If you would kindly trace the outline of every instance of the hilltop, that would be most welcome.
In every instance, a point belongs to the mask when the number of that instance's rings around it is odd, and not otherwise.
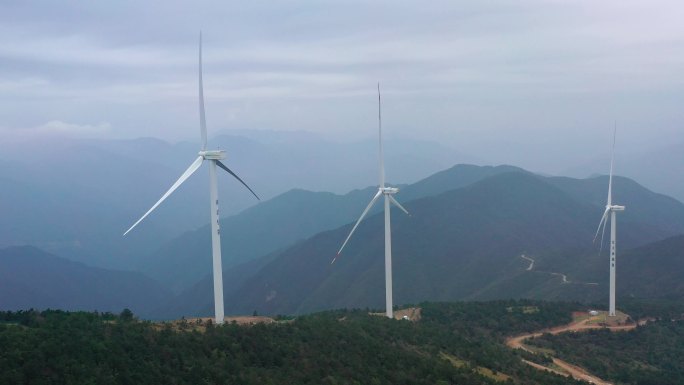
[[[179,329],[170,324],[135,321],[127,311],[120,315],[89,313],[68,313],[59,311],[0,313],[0,338],[4,343],[0,353],[0,383],[22,383],[40,381],[110,384],[130,383],[143,384],[194,384],[198,382],[254,384],[442,384],[450,383],[487,385],[510,381],[534,385],[576,384],[572,380],[531,368],[521,361],[521,353],[508,349],[502,342],[505,335],[546,327],[567,321],[575,305],[534,302],[499,301],[488,303],[456,304],[421,304],[421,321],[413,322],[369,315],[367,311],[340,310],[301,316],[291,321],[251,325],[226,324],[220,327],[209,323],[202,332],[191,328]],[[534,306],[535,312],[523,311]]]

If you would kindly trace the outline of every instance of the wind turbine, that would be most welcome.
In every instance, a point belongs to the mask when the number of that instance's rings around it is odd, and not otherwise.
[[[386,317],[393,318],[392,274],[391,232],[390,217],[390,203],[395,205],[408,215],[408,211],[396,201],[393,195],[397,193],[400,189],[385,186],[385,178],[382,139],[381,110],[380,88],[378,82],[378,115],[379,137],[379,186],[378,191],[364,210],[339,250],[336,257],[332,260],[331,265],[337,259],[359,224],[364,218],[372,207],[381,196],[384,196],[385,254],[385,276],[386,298]]]
[[[220,160],[226,158],[224,150],[207,150],[207,135],[203,92],[202,69],[202,37],[200,32],[199,45],[199,105],[200,125],[202,146],[197,158],[171,187],[146,213],[125,232],[124,236],[132,230],[196,171],[200,168],[204,160],[209,161],[209,185],[211,217],[213,267],[215,318],[216,324],[222,324],[224,320],[224,308],[223,293],[221,247],[220,237],[217,182],[216,175],[216,165],[233,176],[241,183],[258,199],[260,199],[249,186],[225,165]]]
[[[615,309],[616,266],[616,212],[625,210],[625,206],[613,205],[612,200],[612,183],[614,156],[616,131],[616,127],[614,131],[613,146],[611,156],[607,203],[605,207],[605,210],[601,219],[593,242],[595,242],[601,230],[601,251],[603,244],[603,239],[605,231],[605,226],[608,219],[608,215],[610,214],[611,233],[610,246],[610,262],[609,269],[610,273],[609,292],[609,316],[613,318],[616,314]]]

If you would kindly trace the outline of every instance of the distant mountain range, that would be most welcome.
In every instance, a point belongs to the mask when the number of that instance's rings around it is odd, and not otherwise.
[[[411,213],[410,218],[397,211],[393,218],[395,304],[464,299],[529,298],[601,301],[607,296],[607,251],[591,245],[606,199],[607,177],[580,179],[540,176],[512,166],[484,167],[461,164],[404,186],[396,197]],[[294,189],[222,220],[226,313],[290,314],[340,307],[383,307],[384,295],[382,217],[376,208],[358,229],[357,234],[334,266],[329,263],[376,187],[369,187],[342,195]],[[211,314],[213,300],[210,273],[209,230],[204,226],[164,242],[159,233],[165,226],[150,223],[147,230],[125,242],[146,244],[137,249],[132,247],[119,263],[132,265],[149,275],[86,266],[27,246],[0,249],[0,309],[55,307],[69,309],[120,311],[125,306],[146,317],[165,318]],[[618,217],[618,292],[621,297],[684,298],[681,243],[684,236],[684,204],[665,195],[654,193],[628,178],[614,178],[614,202],[628,206]],[[40,197],[31,209],[0,201],[10,218],[24,216],[22,227],[35,222],[35,230],[66,234],[77,234],[85,240],[69,247],[86,249],[114,242],[104,229],[115,227],[113,218],[128,216],[122,206],[98,204],[94,190],[105,192],[104,186],[92,186],[72,196],[63,184],[53,190],[13,180],[1,194],[27,205],[31,197]],[[104,249],[102,260],[119,255],[118,248]],[[164,245],[154,252],[149,250],[152,242]],[[103,219],[84,213],[87,206]],[[12,231],[14,224],[3,220],[3,226]],[[112,170],[113,180],[124,178]],[[115,192],[125,195],[123,186]]]
[[[287,192],[221,221],[224,267],[228,268],[289,246],[323,231],[334,229],[355,220],[377,188],[369,187],[342,195],[324,192],[315,192],[298,189]],[[146,263],[142,271],[174,290],[183,291],[211,272],[210,230],[207,225],[197,230],[188,232],[165,244],[152,255],[141,257]],[[511,171],[524,172],[524,170],[511,166],[488,166],[458,165],[447,170],[439,172],[413,184],[402,187],[399,199],[405,201],[438,194],[450,190],[466,186],[489,176]],[[372,212],[379,211],[377,206]]]
[[[631,178],[650,189],[664,193],[684,202],[684,181],[681,177],[681,167],[684,163],[684,142],[670,144],[656,149],[650,149],[631,154],[619,154],[616,163],[617,174]],[[608,171],[609,159],[607,153],[605,158],[597,158],[585,163],[563,170],[560,174],[569,176],[584,177],[594,174],[604,174]]]
[[[510,166],[498,167],[458,166],[403,188],[397,197],[412,213],[411,217],[393,215],[395,304],[429,300],[483,299],[521,297],[597,300],[606,295],[607,255],[598,256],[598,246],[591,245],[605,202],[607,178],[576,179],[538,176]],[[298,313],[337,307],[381,307],[384,302],[382,218],[377,214],[368,218],[337,264],[330,266],[330,261],[349,231],[351,224],[326,230],[289,246],[279,245],[264,256],[225,270],[226,310],[235,313]],[[627,210],[619,215],[619,247],[624,250],[684,233],[684,205],[674,199],[649,191],[631,180],[619,177],[614,179],[615,201],[627,206]],[[211,280],[207,277],[157,311],[160,317],[211,313]],[[263,222],[251,222],[246,211],[240,222],[268,224],[267,228],[300,227],[299,218],[275,215],[260,217]],[[356,208],[349,214],[353,220],[373,193],[370,188],[365,198],[354,196]],[[522,253],[535,259],[535,269],[527,271],[529,262],[521,257]],[[302,209],[302,218],[308,218],[307,210]],[[283,197],[269,202],[275,206]]]
[[[122,140],[69,139],[61,137],[49,137],[21,143],[0,142],[0,229],[0,246],[32,245],[66,258],[94,266],[124,269],[142,269],[146,264],[144,257],[151,254],[162,244],[186,232],[209,223],[209,213],[206,170],[199,171],[138,228],[124,238],[121,234],[153,204],[180,175],[195,157],[199,147],[197,143],[183,142],[173,144],[150,138]],[[245,133],[230,133],[211,138],[209,145],[227,150],[227,163],[265,200],[295,188],[342,193],[359,186],[372,185],[378,177],[372,166],[378,161],[373,151],[377,142],[373,140],[345,143],[335,143],[316,135],[303,133]],[[395,181],[412,182],[424,176],[470,158],[437,143],[403,140],[391,140],[386,142],[387,162],[396,173],[388,175]],[[245,189],[226,175],[219,179],[222,216],[233,214],[258,203]],[[27,156],[27,149],[39,149]]]
[[[166,300],[171,294],[157,282],[139,273],[94,268],[47,253],[32,247],[25,246],[0,249],[0,309],[7,310],[36,309],[91,310],[119,312],[126,307],[145,316],[161,301]]]

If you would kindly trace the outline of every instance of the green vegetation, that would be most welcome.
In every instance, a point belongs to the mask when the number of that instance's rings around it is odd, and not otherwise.
[[[650,323],[628,332],[611,332],[607,330],[595,330],[584,333],[568,333],[556,335],[547,335],[527,341],[529,344],[546,349],[552,349],[559,358],[581,366],[600,377],[621,384],[647,385],[664,384],[684,384],[684,367],[682,359],[684,355],[684,320],[674,321],[668,319]]]
[[[292,321],[246,326],[231,324],[181,330],[170,325],[136,320],[128,310],[118,315],[80,312],[46,311],[0,312],[0,383],[19,384],[343,384],[576,384],[573,380],[536,370],[522,363],[519,355],[502,344],[504,336],[567,322],[576,305],[528,301],[499,301],[487,303],[422,304],[422,317],[420,323],[368,315],[368,311],[331,311],[299,317]],[[524,311],[535,306],[538,312]]]
[[[632,319],[636,320],[648,318],[652,318],[665,320],[680,319],[684,314],[684,304],[681,300],[661,299],[650,299],[620,298],[618,303],[621,310],[630,315]]]

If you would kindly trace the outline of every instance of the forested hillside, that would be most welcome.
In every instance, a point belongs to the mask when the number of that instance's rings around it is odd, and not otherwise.
[[[544,349],[567,361],[581,366],[604,379],[614,381],[618,384],[648,385],[665,384],[673,385],[684,384],[684,365],[682,359],[684,355],[684,321],[665,319],[642,326],[628,332],[611,332],[607,330],[595,330],[584,333],[568,333],[556,335],[547,335],[531,340],[531,344]]]
[[[392,320],[363,311],[331,311],[268,324],[245,326],[234,324],[216,326],[209,324],[199,330],[194,323],[179,324],[139,322],[126,310],[120,315],[89,313],[70,313],[59,311],[0,312],[0,383],[63,384],[89,383],[106,384],[404,384],[473,384],[518,383],[548,385],[577,383],[569,379],[534,369],[522,363],[518,352],[511,351],[501,343],[506,335],[567,322],[576,305],[525,301],[499,301],[486,303],[452,304],[423,304],[421,321]]]

